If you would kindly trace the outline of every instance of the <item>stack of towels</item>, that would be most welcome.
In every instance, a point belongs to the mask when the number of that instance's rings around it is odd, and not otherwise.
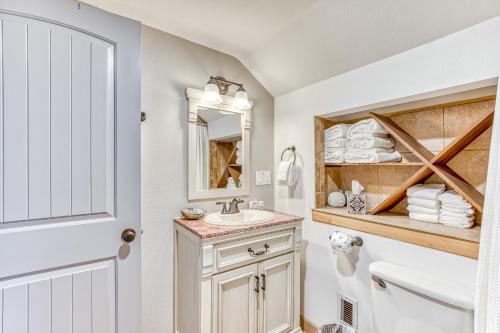
[[[346,150],[347,138],[347,132],[351,125],[345,124],[338,124],[329,128],[324,131],[325,141],[324,145],[325,153],[325,163],[344,163],[344,155]]]
[[[401,156],[399,152],[394,150],[395,143],[393,139],[388,137],[388,132],[374,119],[364,119],[349,127],[346,134],[347,138],[346,149],[344,155],[345,162],[350,163],[372,163],[395,162],[401,161]]]
[[[475,217],[475,210],[472,205],[465,201],[457,192],[453,191],[448,191],[439,195],[438,198],[441,204],[441,208],[439,216],[439,222],[446,225],[464,228],[469,228],[473,226]]]
[[[409,218],[415,220],[434,223],[438,223],[439,221],[440,204],[438,197],[444,192],[446,188],[444,184],[419,184],[407,189],[408,205],[407,209],[409,213]]]
[[[243,160],[242,153],[242,141],[240,140],[241,141],[237,141],[236,146],[236,164],[242,165]]]

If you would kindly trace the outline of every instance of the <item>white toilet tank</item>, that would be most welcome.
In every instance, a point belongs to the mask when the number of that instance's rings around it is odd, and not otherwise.
[[[375,333],[473,333],[473,320],[474,292],[473,288],[441,279],[431,275],[401,266],[379,261],[371,264],[369,270],[371,275],[382,280],[385,288],[381,287],[378,282],[372,281],[371,288]]]

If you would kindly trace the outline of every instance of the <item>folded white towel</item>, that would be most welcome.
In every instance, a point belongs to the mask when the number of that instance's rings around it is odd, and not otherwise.
[[[361,149],[382,148],[392,148],[396,145],[392,138],[386,138],[376,137],[371,134],[365,133],[360,133],[362,134],[357,134],[350,138],[349,138],[347,143],[346,148],[351,150],[354,149]]]
[[[450,207],[446,205],[442,205],[441,207],[441,211],[446,212],[465,215],[468,216],[470,216],[475,214],[475,209],[473,208],[460,208]]]
[[[440,207],[440,202],[436,200],[420,199],[422,198],[409,197],[408,199],[408,203],[411,205],[416,205],[422,207],[434,209],[439,209]]]
[[[445,216],[440,216],[439,219],[439,223],[450,226],[464,228],[469,228],[473,226],[475,222],[467,219],[461,219],[453,217]]]
[[[345,138],[347,134],[347,132],[351,125],[347,124],[338,124],[326,129],[325,129],[324,133],[325,135],[325,139]]]
[[[242,157],[237,157],[235,163],[241,165],[243,164]]]
[[[456,191],[452,190],[450,190],[441,194],[438,198],[442,203],[447,203],[459,205],[466,205],[464,206],[470,205],[467,201],[463,199],[463,197],[459,195]]]
[[[439,215],[439,208],[428,208],[416,205],[412,205],[410,204],[407,208],[407,209],[409,212],[426,214],[435,215]]]
[[[428,222],[433,223],[438,223],[439,217],[438,215],[426,214],[410,212],[409,214],[409,218],[413,220]]]
[[[325,163],[343,163],[344,161],[345,152],[345,148],[327,148],[329,149],[325,149]]]
[[[439,194],[443,193],[445,190],[445,184],[418,184],[407,189],[407,197],[413,197],[431,200],[436,200]]]
[[[399,152],[396,151],[392,152],[379,152],[376,150],[382,148],[376,148],[372,150],[347,150],[344,155],[344,158],[347,163],[373,163],[396,162],[400,162],[402,158]]]
[[[443,217],[447,217],[454,218],[462,220],[470,221],[474,221],[475,217],[475,215],[467,215],[460,213],[456,214],[458,213],[449,212],[441,210],[440,212],[440,216]]]
[[[452,209],[458,209],[463,210],[472,209],[472,205],[470,203],[466,202],[460,203],[456,203],[446,202],[440,201],[442,207],[446,207]]]
[[[366,119],[358,122],[350,127],[347,132],[347,137],[349,138],[361,133],[382,134],[386,135],[389,133],[374,119]]]
[[[346,147],[347,142],[347,138],[338,138],[334,139],[331,139],[325,140],[325,148],[342,148]]]

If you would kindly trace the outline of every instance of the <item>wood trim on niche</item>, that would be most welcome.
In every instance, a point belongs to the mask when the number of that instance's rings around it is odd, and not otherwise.
[[[474,242],[447,237],[423,232],[419,231],[406,229],[388,225],[365,221],[359,219],[346,217],[316,211],[312,210],[312,220],[372,234],[401,241],[438,250],[477,259],[479,252],[479,244]]]

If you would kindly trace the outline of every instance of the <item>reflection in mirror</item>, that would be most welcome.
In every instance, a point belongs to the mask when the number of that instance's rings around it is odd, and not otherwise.
[[[241,114],[215,109],[199,107],[197,111],[198,113],[196,125],[196,186],[197,190],[208,190],[224,188],[230,189],[243,188],[243,158],[242,127]]]

